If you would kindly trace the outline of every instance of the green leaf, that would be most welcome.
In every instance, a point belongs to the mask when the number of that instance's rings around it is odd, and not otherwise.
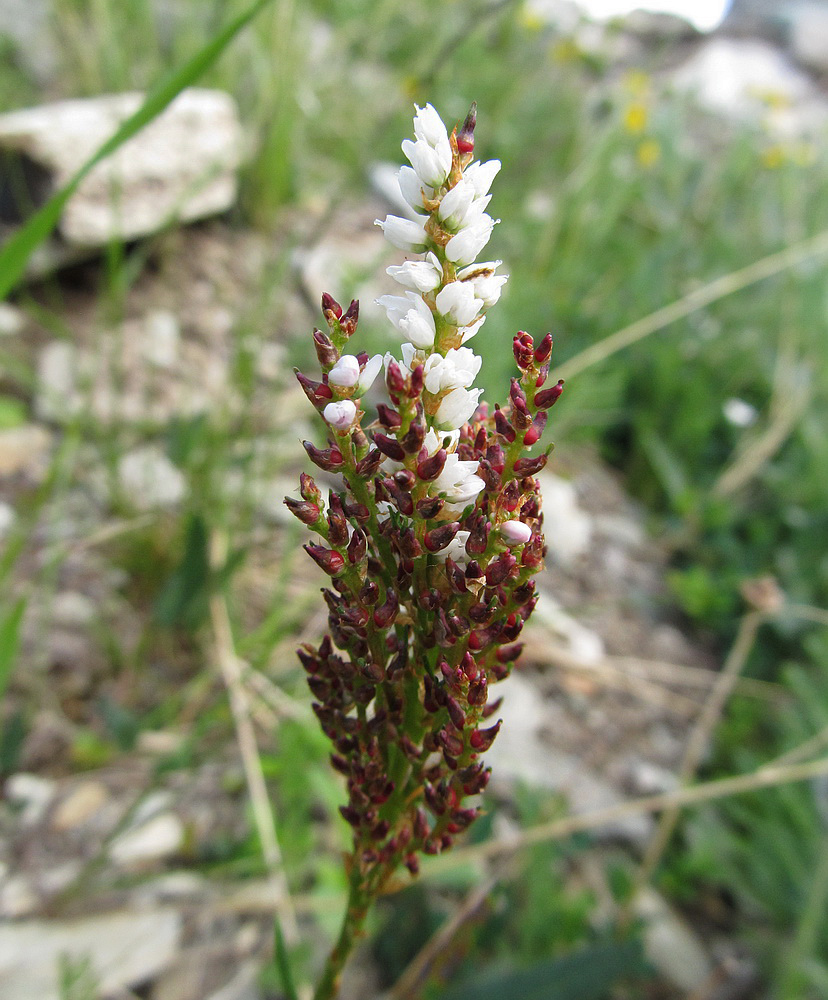
[[[25,599],[19,599],[0,622],[0,699],[4,695],[10,679],[19,648],[23,615],[26,605]]]
[[[278,919],[274,925],[274,954],[273,963],[278,972],[281,979],[281,986],[285,993],[287,1000],[299,1000],[290,966],[287,948]]]
[[[640,974],[645,970],[640,942],[630,941],[621,943],[603,944],[586,948],[561,958],[541,961],[527,967],[495,968],[468,979],[459,986],[441,994],[440,1000],[466,1000],[470,997],[480,1000],[603,1000],[617,980],[625,976]]]
[[[57,223],[66,204],[90,171],[99,163],[108,157],[159,115],[181,91],[195,82],[210,68],[237,34],[273,0],[257,0],[221,30],[186,63],[163,78],[151,89],[141,107],[120,126],[79,169],[68,182],[17,231],[0,251],[0,301],[4,298],[23,275],[28,259],[39,244],[45,240]]]
[[[181,561],[165,583],[155,603],[154,618],[160,624],[168,627],[179,626],[194,629],[201,623],[207,612],[207,604],[210,576],[208,548],[208,532],[203,517],[194,514],[189,517],[185,530],[184,552]]]

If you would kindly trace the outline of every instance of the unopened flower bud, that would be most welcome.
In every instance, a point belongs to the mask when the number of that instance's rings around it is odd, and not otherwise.
[[[498,733],[502,724],[502,719],[493,726],[484,730],[477,730],[470,735],[470,745],[476,750],[481,752],[489,749]]]
[[[534,405],[540,409],[548,409],[558,400],[562,393],[564,388],[564,380],[560,379],[555,385],[537,392],[534,397]]]
[[[456,139],[458,151],[462,154],[468,154],[473,153],[474,147],[474,130],[476,125],[477,111],[477,107],[476,102],[473,102],[460,130],[456,135]]]
[[[295,516],[306,525],[311,525],[316,523],[320,515],[320,508],[314,503],[306,501],[300,501],[290,497],[286,497],[283,502]]]
[[[356,564],[362,561],[365,557],[367,553],[367,539],[365,533],[358,528],[354,530],[347,548],[348,557],[351,564]]]
[[[425,519],[430,519],[435,517],[442,509],[444,505],[444,500],[439,497],[426,497],[417,502],[416,509],[419,516]]]
[[[342,309],[340,305],[329,293],[325,292],[322,296],[322,310],[327,320],[330,313],[337,321],[342,315]]]
[[[442,747],[446,754],[454,758],[460,757],[464,749],[464,744],[462,739],[444,728],[437,735],[438,744]]]
[[[401,416],[397,411],[392,409],[382,402],[377,405],[377,413],[379,422],[388,429],[391,430],[401,426],[402,420]]]
[[[332,428],[341,434],[347,431],[351,426],[356,416],[357,409],[354,403],[350,399],[338,401],[329,403],[324,409],[323,414],[324,418]]]
[[[539,365],[544,365],[549,359],[551,355],[553,344],[552,334],[548,333],[543,339],[535,351],[534,360]]]
[[[459,522],[443,523],[435,528],[425,533],[424,538],[425,547],[431,552],[437,552],[447,547],[454,538],[460,526]]]
[[[426,428],[422,423],[413,422],[406,433],[402,438],[400,442],[403,448],[407,454],[416,454],[421,450],[426,432]]]
[[[336,364],[338,357],[338,353],[334,347],[329,337],[320,330],[316,329],[313,332],[313,339],[316,352],[320,365],[323,369],[327,369]]]
[[[513,338],[513,351],[516,363],[518,367],[521,371],[525,371],[531,367],[535,357],[533,339],[528,333],[522,331]]]
[[[405,452],[400,444],[397,440],[386,435],[375,432],[373,436],[375,446],[387,457],[399,462],[403,462],[405,458]]]
[[[531,425],[524,435],[523,441],[524,445],[528,447],[534,445],[541,437],[545,428],[549,416],[545,410],[541,410],[535,416]]]
[[[508,520],[500,525],[500,532],[503,539],[508,546],[516,546],[524,544],[529,541],[532,536],[532,530],[530,526],[518,520]]]
[[[427,481],[431,481],[437,478],[443,470],[446,463],[448,453],[445,448],[440,448],[434,455],[427,457],[418,463],[417,468],[417,476],[422,480]]]
[[[466,723],[466,716],[459,703],[452,695],[448,695],[446,699],[446,706],[450,718],[453,724],[458,730],[462,730]]]
[[[515,463],[514,470],[517,475],[524,476],[531,476],[542,470],[548,462],[548,453],[543,454],[530,458],[524,458],[520,459]]]
[[[361,478],[370,479],[377,471],[381,465],[384,457],[377,447],[371,449],[365,457],[358,462],[355,468],[356,475]]]
[[[394,591],[389,589],[385,602],[374,610],[373,615],[374,624],[379,628],[384,628],[393,623],[397,615],[399,608],[399,604]]]
[[[497,559],[490,563],[486,570],[485,576],[487,585],[492,587],[499,586],[510,574],[517,564],[516,558],[510,553],[504,552]]]
[[[494,416],[495,426],[497,433],[501,435],[509,444],[515,440],[516,434],[514,427],[510,424],[505,414],[500,408],[496,408]]]
[[[355,331],[358,322],[359,312],[359,304],[358,300],[352,300],[345,314],[341,316],[340,323],[340,327],[343,334],[347,337],[351,337]]]
[[[333,550],[327,549],[322,546],[309,544],[305,544],[303,548],[320,567],[332,577],[341,572],[345,564],[344,560],[340,553]]]
[[[310,402],[318,408],[322,406],[333,397],[333,393],[331,389],[328,385],[310,379],[297,369],[295,370],[296,377]]]
[[[303,446],[311,460],[320,468],[326,471],[333,471],[339,468],[343,463],[343,457],[339,449],[333,447],[323,450],[318,449],[310,442],[304,441]]]

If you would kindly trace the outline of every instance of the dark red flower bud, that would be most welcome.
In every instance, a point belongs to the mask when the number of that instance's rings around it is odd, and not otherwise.
[[[377,601],[379,597],[379,589],[376,583],[370,579],[365,581],[359,592],[359,599],[364,605],[373,606]]]
[[[547,422],[548,416],[546,410],[541,410],[535,417],[530,427],[524,435],[523,442],[525,446],[532,446],[541,438]]]
[[[385,458],[378,448],[372,448],[356,465],[355,472],[358,477],[365,479],[371,478],[377,471]]]
[[[473,447],[475,452],[478,454],[484,452],[488,442],[488,433],[485,426],[481,426],[476,434]]]
[[[553,343],[552,334],[548,333],[543,339],[535,351],[534,360],[539,365],[543,365],[548,361],[552,351]]]
[[[404,461],[405,457],[405,452],[400,444],[397,440],[386,435],[375,432],[373,436],[376,447],[387,457],[400,462]]]
[[[488,697],[487,681],[485,675],[481,675],[469,684],[468,695],[468,701],[470,706],[480,706],[485,705]]]
[[[445,501],[441,498],[437,497],[427,497],[417,502],[416,509],[419,516],[425,519],[430,519],[436,516],[442,510]]]
[[[315,562],[327,573],[333,577],[340,573],[344,567],[345,563],[343,558],[340,553],[327,549],[322,546],[309,544],[302,546]]]
[[[437,552],[445,548],[453,540],[459,529],[459,522],[452,522],[448,523],[444,523],[433,529],[425,533],[424,538],[425,547],[431,552]]]
[[[348,522],[345,516],[341,497],[337,494],[332,493],[329,502],[328,519],[329,533],[328,538],[331,545],[339,547],[347,543],[348,539]]]
[[[454,758],[460,757],[464,749],[464,742],[461,738],[448,731],[445,727],[437,733],[437,739],[438,743],[448,755]]]
[[[422,393],[424,382],[424,369],[423,365],[418,365],[412,370],[410,381],[409,396],[412,400],[417,397]]]
[[[483,571],[477,560],[471,560],[466,564],[465,576],[467,580],[481,579],[483,575]]]
[[[322,310],[326,317],[328,313],[332,313],[337,320],[342,316],[342,309],[340,305],[329,293],[325,292],[322,296]]]
[[[320,513],[320,508],[314,503],[306,501],[301,501],[290,497],[285,497],[284,502],[289,509],[299,520],[308,525],[312,525],[319,519]]]
[[[330,762],[334,769],[346,776],[350,775],[351,771],[351,765],[345,758],[333,752],[330,756]]]
[[[341,316],[340,323],[340,328],[343,334],[347,337],[351,337],[355,331],[358,322],[359,314],[359,304],[358,300],[352,300],[345,314]]]
[[[487,586],[498,586],[508,577],[517,564],[517,558],[510,552],[504,552],[495,560],[490,563],[486,570],[485,575]]]
[[[521,331],[513,340],[513,351],[516,363],[518,367],[521,371],[525,371],[531,367],[534,359],[534,345],[532,337],[526,332]]]
[[[448,556],[445,563],[446,575],[453,592],[457,594],[467,593],[468,589],[463,569]]]
[[[485,628],[477,630],[471,633],[468,640],[468,646],[471,651],[478,651],[486,649],[497,640],[504,626],[501,621],[496,621]]]
[[[417,474],[420,479],[426,481],[432,481],[438,477],[443,470],[445,465],[448,453],[445,449],[441,448],[432,456],[427,457],[418,463],[417,468]]]
[[[306,645],[297,649],[297,655],[305,670],[310,673],[316,673],[320,667],[320,663],[312,646]]]
[[[374,610],[373,615],[374,624],[379,628],[384,628],[390,625],[395,620],[399,610],[399,605],[398,600],[394,591],[389,589],[387,593],[385,602]]]
[[[429,835],[430,829],[426,813],[421,807],[418,807],[414,814],[413,827],[414,836],[419,840],[423,840]]]
[[[386,820],[382,820],[374,826],[371,831],[371,836],[374,840],[379,841],[385,838],[390,830],[390,823]]]
[[[343,457],[338,448],[333,447],[323,450],[318,449],[310,442],[304,440],[303,445],[309,457],[317,466],[325,471],[333,471],[339,468],[343,463]]]
[[[419,543],[413,530],[409,528],[400,531],[397,538],[397,546],[401,554],[409,559],[413,559],[422,554],[422,548]]]
[[[488,783],[491,773],[491,768],[485,768],[480,764],[475,766],[474,772],[464,779],[463,790],[466,795],[471,795],[478,794],[484,790]]]
[[[495,408],[494,418],[496,431],[509,443],[515,441],[516,433],[514,428],[509,422],[504,412],[498,407]]]
[[[484,707],[481,714],[483,718],[489,718],[499,709],[504,699],[501,697]],[[494,672],[497,680],[502,680],[508,673],[508,669],[503,665],[499,665],[506,673],[499,675],[495,670]]]
[[[470,555],[478,555],[485,552],[488,544],[488,539],[491,529],[491,525],[483,515],[478,515],[470,529],[470,534],[465,547],[466,552]]]
[[[408,469],[401,469],[393,473],[393,480],[401,489],[410,490],[413,488],[416,482],[416,475]]]
[[[307,397],[317,408],[323,408],[333,397],[333,393],[330,387],[326,384],[314,381],[310,379],[297,369],[295,369],[295,375]]]
[[[501,503],[505,510],[511,513],[517,509],[520,503],[520,489],[517,480],[510,480],[503,489],[501,496]]]
[[[353,827],[358,828],[361,823],[361,817],[357,810],[350,806],[340,806],[339,810],[344,819]]]
[[[460,130],[456,135],[457,148],[460,154],[469,154],[473,153],[474,147],[474,132],[476,124],[477,114],[477,110],[476,102],[473,102]]]
[[[447,618],[449,627],[452,634],[459,638],[467,634],[470,630],[471,626],[469,621],[465,618],[459,615],[449,615]]]
[[[318,506],[322,501],[322,495],[321,491],[311,476],[303,472],[300,475],[300,491],[302,496],[305,500]]]
[[[516,643],[516,644],[499,648],[496,654],[497,660],[501,663],[508,663],[517,660],[523,649],[523,643]]]
[[[470,808],[457,810],[452,813],[451,819],[446,828],[449,832],[455,834],[461,832],[469,827],[474,820],[480,815],[480,810],[476,808]]]
[[[467,651],[464,655],[460,665],[460,668],[468,679],[472,681],[479,675],[479,667],[471,653]]]
[[[367,506],[352,500],[346,499],[344,502],[344,510],[347,516],[355,519],[360,525],[364,525],[370,518],[370,512]]]
[[[413,853],[409,853],[405,858],[403,862],[404,866],[408,869],[412,876],[416,876],[419,872],[420,868],[418,857]]]
[[[423,788],[423,796],[428,807],[435,816],[442,815],[446,809],[446,804],[445,799],[438,788],[429,782],[426,782]],[[441,734],[437,734],[437,739],[439,744]]]
[[[486,455],[486,459],[497,473],[501,474],[505,467],[505,455],[500,445],[496,442],[487,447]]]
[[[324,369],[328,369],[335,365],[338,360],[339,355],[328,336],[316,328],[313,332],[313,339],[316,352],[320,365]]]
[[[547,463],[548,459],[548,453],[543,454],[530,458],[524,458],[520,459],[515,463],[514,470],[517,475],[521,476],[534,475],[543,469]]]
[[[416,454],[421,450],[425,436],[426,430],[425,425],[419,422],[413,422],[403,437],[401,438],[400,443],[407,454]]]
[[[497,492],[500,488],[502,480],[502,475],[493,468],[490,462],[486,459],[481,459],[476,474],[483,480],[486,492]]]
[[[405,392],[406,386],[406,381],[399,364],[393,360],[389,364],[386,373],[386,384],[389,391],[393,398],[400,395]]]
[[[379,403],[377,406],[378,419],[380,423],[388,429],[393,429],[401,426],[402,420],[401,415],[395,410],[383,403]]]
[[[441,660],[439,664],[439,670],[451,688],[458,689],[463,678],[459,668],[452,668],[445,660]]]
[[[367,538],[365,534],[360,528],[354,530],[347,547],[348,558],[351,564],[355,564],[361,562],[365,557],[367,553]]]
[[[500,729],[503,721],[499,720],[494,726],[484,730],[477,730],[470,735],[470,744],[473,749],[482,752],[490,748]]]
[[[513,409],[520,411],[522,413],[528,413],[528,403],[526,395],[518,379],[512,377],[510,385],[510,398]]]
[[[385,488],[399,510],[404,515],[409,517],[413,515],[414,508],[413,499],[410,493],[402,489],[395,483],[393,479],[386,479],[383,482]]]
[[[452,695],[448,695],[446,699],[446,706],[450,718],[453,724],[458,730],[462,730],[466,723],[466,716],[462,708],[457,700]],[[461,746],[461,750],[457,752],[457,756],[462,750]]]
[[[534,397],[534,404],[537,408],[545,410],[551,407],[558,400],[562,393],[564,388],[564,380],[560,379],[555,385],[537,392]]]

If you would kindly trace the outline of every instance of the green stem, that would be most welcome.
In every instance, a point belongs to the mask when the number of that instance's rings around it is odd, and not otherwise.
[[[339,991],[343,969],[361,933],[371,902],[370,896],[365,890],[356,857],[354,857],[350,881],[348,900],[339,937],[328,957],[312,1000],[335,1000]]]

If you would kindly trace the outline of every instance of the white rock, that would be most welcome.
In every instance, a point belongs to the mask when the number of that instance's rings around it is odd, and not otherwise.
[[[821,128],[828,119],[828,108],[811,79],[793,65],[785,55],[772,45],[760,41],[723,38],[712,38],[672,75],[672,83],[677,90],[693,94],[701,105],[708,110],[739,121],[761,124],[781,138],[798,136]]]
[[[19,334],[23,328],[24,324],[24,315],[16,308],[9,303],[5,302],[0,302],[0,336],[11,336]]]
[[[53,800],[57,787],[54,781],[31,773],[21,772],[11,775],[6,781],[4,790],[7,800],[23,808],[18,821],[23,825],[34,825],[40,821]]]
[[[37,371],[38,385],[35,407],[37,415],[43,420],[65,421],[78,413],[83,405],[83,399],[76,387],[76,371],[78,360],[77,352],[74,346],[64,341],[53,341],[43,348],[38,357]]]
[[[161,860],[174,854],[181,849],[185,838],[185,831],[182,821],[173,813],[161,813],[137,828],[126,831],[114,840],[109,849],[109,856],[115,863],[126,867]]]
[[[24,473],[38,479],[47,465],[52,443],[52,436],[46,428],[36,424],[25,424],[0,430],[0,476],[9,476]]]
[[[7,919],[17,919],[34,914],[38,910],[39,902],[37,894],[27,877],[22,875],[14,875],[0,881],[0,918]]]
[[[820,73],[828,73],[828,8],[814,3],[804,3],[795,5],[792,11],[789,26],[789,44],[794,58],[801,64]]]
[[[60,591],[54,598],[51,608],[51,616],[55,624],[67,628],[79,628],[91,624],[97,616],[97,610],[95,602],[85,595],[76,591]]]
[[[108,995],[149,980],[168,964],[176,954],[181,931],[181,917],[172,910],[159,908],[152,911],[136,913],[115,912],[88,919],[69,921],[28,921],[0,926],[0,978],[3,1000],[60,1000],[59,971],[62,955],[77,961],[88,960],[101,996]]]
[[[98,781],[92,780],[84,780],[71,790],[67,796],[60,801],[53,812],[51,819],[51,825],[54,830],[64,832],[85,825],[101,808],[108,799],[108,793],[105,785]]]
[[[142,353],[147,360],[158,367],[167,368],[173,366],[178,358],[181,335],[180,324],[174,313],[166,310],[157,310],[148,314],[142,323],[143,333]]]
[[[236,198],[236,172],[244,154],[244,141],[233,98],[221,91],[192,88],[183,91],[159,116],[113,154],[90,171],[64,207],[58,226],[61,238],[72,245],[103,247],[110,239],[133,239],[159,230],[173,219],[188,221],[226,211]],[[53,189],[61,188],[94,151],[142,104],[144,94],[133,92],[60,102],[0,115],[0,148],[11,155],[21,150],[46,172]]]
[[[550,559],[565,567],[570,567],[589,549],[593,529],[591,517],[579,506],[575,489],[571,482],[549,472],[544,472],[538,477],[543,500],[544,530],[549,547]]]
[[[12,529],[16,519],[16,515],[14,509],[7,503],[0,501],[0,540],[4,539]]]
[[[604,660],[606,655],[605,645],[601,637],[595,632],[580,623],[565,611],[547,591],[539,590],[537,603],[533,616],[533,625],[543,624],[565,643],[567,650],[586,664],[595,664]]]
[[[645,924],[643,937],[646,956],[662,975],[684,993],[691,994],[701,989],[709,980],[712,970],[711,962],[696,934],[674,913],[661,896],[648,888],[638,896],[635,909]]]
[[[180,502],[186,494],[186,481],[184,476],[157,445],[146,445],[124,454],[118,462],[118,473],[120,485],[126,496],[138,511],[149,511],[159,507],[170,507]]]

